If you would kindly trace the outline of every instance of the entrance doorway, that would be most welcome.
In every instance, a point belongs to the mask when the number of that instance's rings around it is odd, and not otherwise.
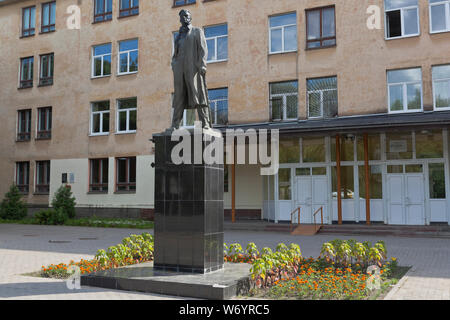
[[[296,207],[300,206],[301,208],[300,223],[305,223],[309,224],[314,222],[313,215],[320,207],[323,207],[323,212],[324,220],[326,220],[327,214],[328,188],[326,171],[326,167],[317,167],[313,168],[296,168]],[[316,222],[320,224],[320,214],[316,218]],[[298,218],[294,218],[296,222]]]
[[[423,165],[419,164],[414,164],[410,165],[388,165],[387,183],[388,193],[388,224],[409,225],[425,225],[425,210],[424,206],[425,202],[424,183]]]

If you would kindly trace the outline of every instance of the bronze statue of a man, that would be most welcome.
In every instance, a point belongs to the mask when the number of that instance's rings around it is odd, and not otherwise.
[[[207,87],[206,84],[206,69],[208,52],[207,45],[204,33],[201,28],[194,27],[190,24],[192,19],[189,10],[182,9],[179,14],[181,26],[174,45],[174,54],[171,62],[174,78],[174,87],[173,110],[172,128],[179,128],[183,119],[184,109],[197,109],[200,121],[202,122],[202,127],[206,129],[211,127],[211,119]]]

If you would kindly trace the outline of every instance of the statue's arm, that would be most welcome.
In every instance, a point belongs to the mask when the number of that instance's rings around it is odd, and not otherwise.
[[[203,29],[199,28],[200,37],[199,50],[200,67],[200,71],[204,74],[206,74],[207,67],[207,63],[208,51],[207,44]]]

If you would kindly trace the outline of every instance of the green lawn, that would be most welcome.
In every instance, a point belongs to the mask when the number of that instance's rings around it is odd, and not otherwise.
[[[90,218],[78,218],[72,219],[68,219],[64,225],[69,226],[76,226],[97,227],[120,228],[150,229],[153,229],[154,223],[151,221],[139,219],[133,219],[111,218],[102,218],[92,217]],[[20,220],[12,220],[0,219],[0,224],[39,224],[32,217],[28,217]]]

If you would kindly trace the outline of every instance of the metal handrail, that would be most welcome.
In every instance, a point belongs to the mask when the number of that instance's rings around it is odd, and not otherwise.
[[[319,212],[320,210],[321,216],[321,226],[323,226],[323,206],[322,206],[316,210],[313,215],[314,223],[315,228],[316,226],[316,216]]]
[[[294,222],[293,219],[295,213],[298,212],[297,224],[300,224],[300,218],[301,208],[300,206],[298,207],[293,211],[292,211],[290,215],[291,215],[291,230],[292,232]]]

